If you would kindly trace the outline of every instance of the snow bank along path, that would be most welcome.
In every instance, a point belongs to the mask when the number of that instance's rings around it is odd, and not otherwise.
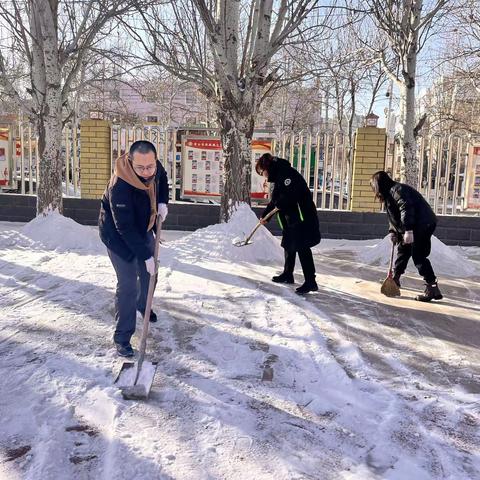
[[[246,236],[258,221],[248,207],[242,206],[229,224],[215,225],[164,245],[161,251],[161,268],[154,306],[159,315],[149,347],[150,359],[161,362],[149,402],[124,401],[112,381],[122,362],[111,347],[115,277],[102,245],[90,235],[92,231],[58,216],[37,219],[19,231],[0,232],[0,305],[2,312],[0,339],[2,394],[0,401],[0,478],[45,479],[273,479],[463,479],[478,478],[479,456],[430,431],[418,416],[423,401],[414,400],[408,386],[400,393],[375,380],[375,372],[362,358],[346,337],[342,344],[342,358],[362,374],[351,375],[329,348],[323,328],[335,329],[334,323],[309,299],[300,299],[287,287],[270,284],[269,277],[282,266],[283,253],[278,241],[262,226],[250,247],[233,247],[232,239]],[[467,413],[474,419],[474,397],[466,392],[446,392],[436,398],[438,412],[458,418]],[[264,367],[273,367],[273,382],[261,382]],[[88,247],[79,240],[86,237]]]
[[[432,236],[432,251],[429,258],[436,273],[442,275],[465,277],[480,275],[480,271],[477,265],[476,265],[459,252],[440,241],[437,237]],[[380,241],[375,243],[370,242],[366,245],[358,249],[357,253],[359,261],[372,265],[381,265],[388,266],[390,258],[391,246],[391,242],[388,235]],[[410,268],[412,268],[412,262],[410,262]]]

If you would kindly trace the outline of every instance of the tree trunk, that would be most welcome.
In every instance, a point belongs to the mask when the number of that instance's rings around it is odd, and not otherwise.
[[[51,211],[58,209],[61,214],[63,212],[62,189],[62,169],[61,146],[62,138],[61,95],[60,88],[51,87],[47,90],[45,107],[39,116],[38,123],[38,153],[40,161],[40,179],[37,197],[37,215],[42,214],[46,215]]]
[[[32,50],[32,84],[34,95],[34,104],[37,111],[38,143],[39,166],[40,168],[37,195],[37,216],[58,209],[61,214],[63,210],[62,193],[62,163],[61,154],[62,132],[62,96],[61,71],[59,58],[57,28],[58,10],[58,4],[54,1],[39,0],[33,4],[30,16],[30,24],[34,40]]]
[[[353,157],[354,135],[353,125],[355,117],[356,111],[356,87],[353,77],[350,80],[350,88],[351,106],[351,110],[348,123],[348,149],[346,155],[347,179],[347,206],[351,205],[350,204],[350,199],[351,191],[352,187],[351,182],[353,175]],[[343,201],[341,198],[339,201]]]
[[[405,54],[401,60],[403,81],[401,83],[401,118],[401,180],[413,187],[417,189],[418,181],[419,163],[416,153],[416,137],[415,130],[416,124],[415,113],[415,89],[418,48],[419,25],[423,4],[423,0],[415,0],[412,4],[411,11],[409,14],[409,37]]]
[[[252,161],[251,144],[254,128],[254,117],[251,112],[251,109],[244,108],[240,111],[232,109],[220,109],[217,113],[220,129],[224,159],[223,184],[223,191],[221,203],[220,221],[227,222],[239,202],[244,202],[250,204]]]
[[[350,146],[353,145],[353,125],[355,117],[356,111],[356,91],[357,87],[352,77],[350,80],[350,92],[351,106],[351,110],[348,123],[348,134],[349,142]]]
[[[419,167],[416,152],[416,141],[414,133],[415,125],[415,84],[413,80],[414,75],[400,87],[401,119],[400,117],[401,129],[400,133],[401,137],[400,147],[401,149],[401,180],[417,189]]]

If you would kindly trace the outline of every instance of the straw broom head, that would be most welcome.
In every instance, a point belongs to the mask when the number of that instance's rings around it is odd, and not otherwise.
[[[389,275],[384,281],[381,287],[381,293],[388,297],[393,297],[400,296],[400,290],[398,286],[392,277]]]
[[[395,244],[392,242],[391,252],[390,259],[388,275],[384,281],[381,287],[381,293],[388,297],[393,297],[400,296],[400,290],[398,284],[394,280],[392,271],[393,263],[395,248]]]

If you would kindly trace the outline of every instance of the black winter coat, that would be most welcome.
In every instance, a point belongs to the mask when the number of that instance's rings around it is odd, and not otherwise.
[[[321,239],[316,206],[313,201],[311,193],[306,182],[300,173],[292,167],[287,160],[274,157],[274,161],[270,166],[268,171],[269,175],[268,181],[274,183],[271,200],[261,216],[265,217],[275,207],[279,208],[278,219],[283,234],[282,247],[288,251],[297,251],[317,245]]]
[[[150,199],[147,191],[136,188],[120,178],[118,178],[113,186],[108,185],[102,197],[99,219],[99,229],[100,237],[105,246],[128,262],[135,257],[145,260],[152,256],[148,241],[147,230],[149,224],[151,213]],[[157,198],[157,203],[168,203],[169,193],[167,175],[162,165],[157,160],[157,169],[155,178]]]
[[[395,182],[385,197],[385,206],[389,222],[389,231],[401,233],[408,231],[420,231],[437,224],[437,219],[432,209],[428,203],[419,192],[410,186],[402,183]]]

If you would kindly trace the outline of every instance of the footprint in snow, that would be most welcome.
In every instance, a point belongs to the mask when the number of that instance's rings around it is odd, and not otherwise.
[[[11,448],[6,448],[4,452],[5,457],[4,462],[10,462],[18,459],[22,457],[28,453],[31,449],[31,445],[25,445],[23,446]]]

